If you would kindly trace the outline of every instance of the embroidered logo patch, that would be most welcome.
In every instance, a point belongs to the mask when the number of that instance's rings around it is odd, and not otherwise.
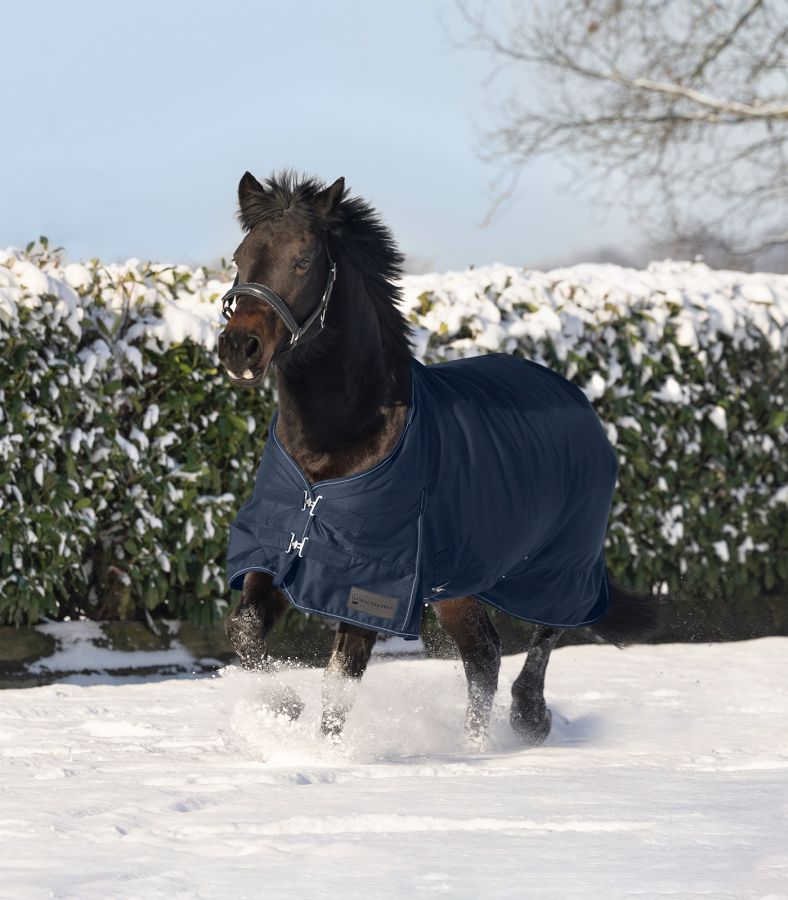
[[[384,619],[393,619],[399,599],[393,597],[379,594],[353,586],[350,591],[348,601],[348,608]]]

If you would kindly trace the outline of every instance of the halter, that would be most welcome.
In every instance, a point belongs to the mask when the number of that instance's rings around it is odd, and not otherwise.
[[[273,290],[264,284],[253,282],[239,284],[237,275],[232,288],[222,298],[222,314],[229,322],[233,313],[233,302],[236,297],[243,295],[254,297],[272,308],[284,323],[291,335],[288,346],[284,349],[277,351],[277,355],[292,349],[319,317],[321,332],[323,328],[326,312],[336,278],[337,268],[326,246],[326,255],[330,266],[326,284],[321,301],[313,312],[303,324],[299,325],[284,300]]]

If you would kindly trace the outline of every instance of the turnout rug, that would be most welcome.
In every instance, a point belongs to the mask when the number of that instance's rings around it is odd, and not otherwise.
[[[427,366],[413,360],[411,407],[400,441],[386,459],[363,473],[312,484],[278,441],[274,415],[251,498],[245,502],[231,528],[228,556],[229,586],[240,589],[246,571],[267,571],[295,608],[407,638],[417,638],[424,603],[471,595],[520,619],[564,627],[588,625],[607,611],[608,591],[603,544],[618,469],[615,455],[597,416],[583,392],[562,376],[532,361],[499,353]]]

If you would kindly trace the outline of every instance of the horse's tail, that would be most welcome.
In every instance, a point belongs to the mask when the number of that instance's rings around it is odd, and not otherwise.
[[[644,642],[659,632],[661,628],[668,599],[668,595],[643,595],[617,585],[608,578],[610,603],[607,614],[589,627],[598,638],[621,647],[640,642]]]

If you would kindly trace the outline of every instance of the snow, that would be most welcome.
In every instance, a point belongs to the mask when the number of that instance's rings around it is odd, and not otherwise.
[[[84,671],[103,673],[120,670],[151,669],[191,672],[198,666],[198,661],[176,640],[169,649],[154,651],[120,651],[106,646],[106,638],[98,622],[84,619],[78,622],[68,621],[59,622],[53,621],[36,626],[36,630],[55,639],[58,648],[52,653],[29,664],[25,670],[31,675],[50,673]]]
[[[0,896],[76,898],[400,897],[442,895],[455,897],[742,898],[785,897],[788,884],[788,843],[785,839],[788,789],[788,637],[733,644],[644,646],[622,651],[598,644],[556,650],[548,669],[547,697],[555,715],[554,732],[542,748],[521,749],[507,722],[507,697],[522,657],[506,657],[487,749],[469,751],[463,738],[464,679],[459,661],[373,658],[340,746],[329,744],[318,735],[321,671],[294,668],[263,676],[227,668],[221,677],[151,681],[92,676],[39,688],[7,690],[0,695],[0,841],[3,847]],[[264,704],[284,689],[296,689],[307,704],[300,720],[293,723],[267,713]]]
[[[646,318],[637,325],[652,346],[664,339],[667,322],[674,323],[677,342],[694,350],[715,345],[721,335],[731,338],[735,347],[747,342],[759,332],[776,352],[781,345],[788,312],[788,277],[783,275],[714,270],[700,262],[662,260],[641,271],[612,265],[586,264],[543,272],[496,264],[460,272],[407,276],[402,281],[404,307],[416,327],[416,353],[425,358],[435,358],[436,350],[429,346],[430,334],[445,335],[448,342],[441,345],[439,356],[463,355],[477,347],[493,347],[510,353],[509,341],[550,339],[560,360],[571,351],[577,352],[580,339],[586,334],[635,313]],[[666,402],[687,402],[689,398],[669,383],[664,390]],[[470,329],[471,339],[451,339],[463,323]],[[594,400],[599,395],[599,384],[584,388]],[[629,350],[637,365],[638,346],[635,342]],[[606,340],[616,337],[611,329]],[[618,378],[609,378],[608,386]]]
[[[660,527],[660,532],[667,543],[671,545],[676,545],[684,538],[683,507],[679,504],[674,504],[664,515]],[[665,490],[667,490],[667,485],[665,485]]]
[[[479,349],[509,352],[520,342],[551,340],[560,359],[565,359],[584,335],[636,313],[644,318],[638,325],[651,345],[663,339],[667,323],[674,325],[678,344],[697,351],[716,344],[720,336],[728,336],[735,347],[750,342],[756,333],[779,351],[788,318],[788,275],[713,270],[703,263],[667,260],[652,263],[643,271],[605,264],[585,264],[543,272],[499,264],[461,271],[405,276],[401,281],[403,309],[415,326],[415,354],[423,359],[477,354]],[[231,284],[230,271],[214,276],[203,268],[146,263],[132,258],[124,263],[103,264],[96,260],[62,266],[56,255],[39,267],[17,249],[0,250],[0,324],[17,328],[20,303],[53,320],[63,317],[74,336],[80,337],[84,303],[78,292],[90,298],[91,315],[98,315],[95,300],[100,297],[103,321],[111,329],[114,320],[132,315],[122,355],[141,374],[141,356],[132,343],[141,337],[161,348],[190,339],[212,351],[223,325],[218,300]],[[666,402],[688,402],[670,383],[663,388]],[[431,334],[442,338],[438,345],[430,344]],[[596,395],[600,386],[595,383],[590,392]],[[615,332],[610,330],[606,340],[615,339]],[[636,342],[630,352],[637,357]]]
[[[730,555],[728,545],[724,539],[713,543],[713,548],[718,558],[724,563],[730,562]]]
[[[115,440],[118,445],[127,455],[132,462],[135,463],[139,462],[140,457],[138,448],[120,434],[115,434]]]
[[[782,485],[775,493],[771,499],[769,505],[775,505],[779,503],[784,503],[788,504],[788,485]]]
[[[69,285],[76,290],[85,289],[89,286],[91,280],[89,271],[84,265],[75,263],[64,266],[63,273],[65,278]]]
[[[687,403],[689,399],[689,389],[684,385],[680,385],[676,379],[672,376],[668,376],[666,379],[662,388],[654,394],[654,398],[669,403]]]
[[[717,404],[709,415],[709,419],[717,428],[723,432],[727,430],[727,417],[725,409]]]
[[[592,402],[602,396],[605,390],[605,381],[598,373],[594,373],[589,382],[584,389],[587,397]]]

